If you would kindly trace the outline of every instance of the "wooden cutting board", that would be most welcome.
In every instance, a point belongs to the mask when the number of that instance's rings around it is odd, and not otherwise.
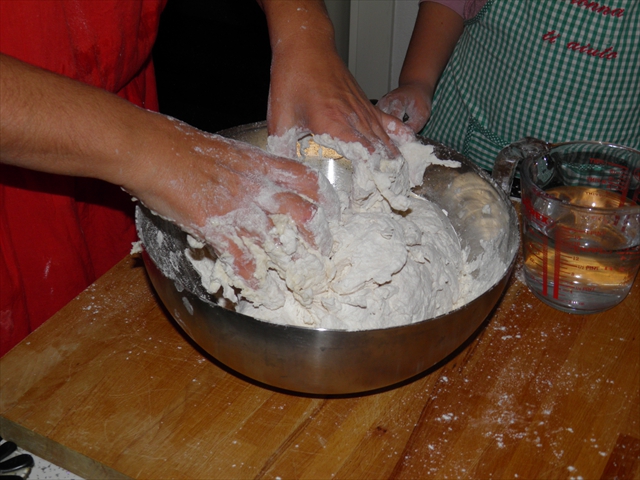
[[[640,285],[637,280],[629,297],[620,305],[602,314],[575,316],[557,311],[537,301],[521,281],[522,269],[518,265],[504,297],[478,334],[440,365],[404,385],[376,393],[335,398],[313,397],[275,391],[235,375],[192,344],[177,328],[154,295],[140,260],[129,256],[0,360],[0,434],[38,455],[86,478],[203,479],[261,478],[360,479],[399,478],[522,478],[640,478]]]

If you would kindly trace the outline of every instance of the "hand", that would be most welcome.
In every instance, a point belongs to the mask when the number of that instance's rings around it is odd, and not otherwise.
[[[396,158],[400,153],[388,134],[405,129],[401,122],[373,106],[340,59],[332,60],[325,55],[324,61],[320,61],[316,58],[306,58],[302,61],[308,65],[301,67],[298,62],[292,72],[288,67],[290,63],[275,59],[272,72],[268,112],[268,126],[270,135],[283,136],[289,129],[296,129],[299,137],[307,133],[326,134],[344,142],[358,142],[364,145],[370,153],[380,149],[388,158]],[[292,140],[289,153],[295,152],[296,144]]]
[[[337,196],[324,177],[298,162],[268,154],[256,147],[240,142],[205,133],[176,120],[156,115],[159,127],[153,141],[142,162],[125,186],[128,191],[156,213],[173,221],[194,237],[204,241],[253,288],[258,286],[253,274],[257,265],[249,244],[263,245],[273,225],[269,215],[287,213],[297,226],[302,237],[311,245],[328,254],[332,245],[326,217],[340,215]]]
[[[431,97],[426,93],[426,89],[414,84],[410,84],[401,86],[385,95],[376,105],[380,110],[401,120],[416,133],[420,132],[429,118],[431,113]]]
[[[272,71],[267,120],[269,134],[282,137],[294,128],[297,138],[289,139],[289,151],[280,153],[291,155],[295,150],[295,141],[307,133],[326,134],[345,143],[358,142],[363,144],[369,152],[380,151],[391,159],[401,155],[390,135],[413,136],[413,132],[395,118],[375,108],[357,83],[340,58],[335,48],[332,26],[322,2],[315,1],[305,2],[286,1],[282,2],[262,1],[268,21],[272,48]]]

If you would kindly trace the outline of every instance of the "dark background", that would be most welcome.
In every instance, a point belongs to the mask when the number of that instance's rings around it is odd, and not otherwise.
[[[153,54],[156,71],[160,111],[208,132],[216,132],[223,129],[251,122],[266,120],[271,53],[265,16],[255,0],[169,0],[161,17],[159,31]]]

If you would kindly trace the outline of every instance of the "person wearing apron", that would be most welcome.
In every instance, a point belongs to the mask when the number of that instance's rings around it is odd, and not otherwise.
[[[380,108],[399,117],[414,116],[412,127],[426,137],[440,142],[462,153],[484,169],[491,171],[498,152],[505,146],[526,136],[532,136],[551,142],[582,140],[598,140],[640,148],[640,3],[636,0],[607,0],[600,2],[581,0],[508,0],[468,1],[443,0],[422,3],[420,8],[445,13],[435,19],[444,30],[440,37],[453,36],[457,43],[438,81],[429,118],[430,92],[414,85],[421,85],[421,76],[438,75],[415,66],[419,57],[434,56],[431,46],[419,41],[421,24],[417,23],[400,79],[400,87],[381,99]],[[445,21],[456,15],[452,28]],[[461,29],[464,14],[468,15]],[[457,27],[462,33],[456,38]]]

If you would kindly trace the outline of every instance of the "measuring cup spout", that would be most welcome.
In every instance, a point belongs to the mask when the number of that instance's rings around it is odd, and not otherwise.
[[[541,155],[549,152],[550,146],[548,143],[533,137],[526,137],[509,145],[501,150],[498,154],[492,172],[492,176],[502,190],[509,196],[513,181],[519,163],[526,158]]]

